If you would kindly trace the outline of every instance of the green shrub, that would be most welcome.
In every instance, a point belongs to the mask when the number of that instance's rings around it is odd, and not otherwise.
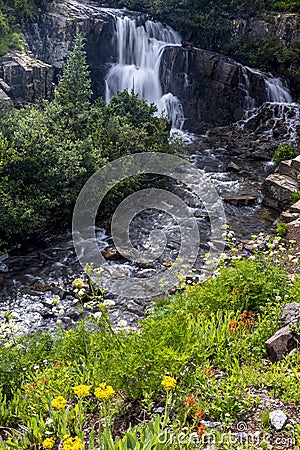
[[[299,201],[300,199],[300,193],[299,191],[295,191],[291,193],[291,200],[292,204],[293,204]]]
[[[276,231],[277,235],[283,238],[286,236],[288,229],[288,225],[284,223],[280,222],[280,224],[279,222],[276,228]]]
[[[273,157],[273,161],[277,166],[282,161],[291,159],[297,156],[298,153],[296,148],[290,145],[281,145],[275,153]]]

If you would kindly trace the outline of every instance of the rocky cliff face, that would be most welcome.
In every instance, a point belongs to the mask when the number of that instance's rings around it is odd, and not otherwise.
[[[7,100],[11,97],[14,102],[31,102],[38,98],[48,98],[51,94],[52,67],[55,81],[62,70],[73,44],[76,33],[80,32],[85,37],[87,58],[91,73],[93,93],[95,97],[104,96],[105,88],[105,78],[110,67],[117,60],[116,23],[114,15],[119,13],[108,8],[102,8],[100,0],[96,1],[82,0],[54,0],[41,13],[37,19],[30,20],[24,25],[25,35],[29,51],[38,61],[19,53],[1,58],[0,63],[0,99]],[[185,127],[193,131],[201,130],[201,123],[216,125],[224,125],[240,120],[244,111],[269,100],[264,78],[264,74],[244,67],[227,57],[211,52],[190,47],[168,46],[163,52],[161,63],[161,78],[163,93],[172,92],[182,103],[186,120]],[[280,37],[287,33],[287,24],[294,26],[294,14],[278,21],[276,31]],[[233,33],[239,35],[248,32],[251,23],[240,21],[235,23]],[[144,19],[138,20],[138,16],[134,15],[137,26],[144,26]],[[263,23],[261,27],[262,36],[268,31]],[[289,39],[295,38],[289,34]]]
[[[216,125],[222,125],[237,121],[241,118],[247,106],[249,99],[259,105],[268,99],[263,77],[257,72],[249,71],[234,61],[222,55],[198,49],[186,49],[178,47],[167,47],[163,52],[161,67],[161,77],[164,92],[171,92],[181,99],[185,115],[188,119],[184,125],[188,128],[194,130],[204,122]]]
[[[14,104],[34,102],[39,99],[50,98],[52,91],[52,83],[53,75],[52,68],[50,65],[36,59],[20,52],[15,52],[6,55],[0,58],[0,99],[3,105],[3,102],[7,103],[12,101]]]
[[[267,39],[275,39],[282,43],[288,48],[291,46],[292,42],[296,39],[299,34],[298,27],[299,29],[299,18],[298,14],[277,14],[267,20],[249,19],[248,20],[242,19],[237,19],[229,21],[229,25],[231,36],[231,40],[236,40],[241,38],[250,34],[258,38]]]
[[[96,2],[69,0],[57,0],[50,3],[43,13],[41,13],[37,20],[30,20],[25,25],[25,34],[28,47],[31,52],[38,58],[52,65],[55,75],[59,74],[64,66],[68,55],[72,47],[76,33],[80,32],[86,40],[86,46],[87,58],[91,71],[93,86],[93,91],[96,97],[104,94],[104,77],[108,69],[109,64],[114,61],[116,48],[110,43],[115,30],[115,25],[113,17],[108,11],[101,9],[101,2]]]

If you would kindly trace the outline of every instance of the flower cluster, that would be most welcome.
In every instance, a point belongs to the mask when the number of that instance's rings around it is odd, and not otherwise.
[[[195,400],[193,396],[191,394],[185,401],[185,405],[189,408],[193,407],[195,404]]]
[[[194,419],[196,421],[202,421],[203,417],[203,412],[199,409],[195,409],[197,408],[195,398],[191,395],[189,396],[188,396],[184,403],[186,407],[190,410],[189,413]],[[205,424],[201,424],[196,427],[196,432],[198,436],[202,436],[205,432]]]
[[[77,385],[79,386],[74,386],[73,389],[74,392],[77,397],[85,397],[90,395],[91,386],[85,385]]]
[[[211,375],[211,376],[215,375],[215,371],[209,367],[205,367],[204,370],[204,374],[207,375]]]
[[[62,450],[80,450],[84,449],[84,444],[83,444],[81,439],[77,436],[73,438],[69,435],[65,435],[63,438],[63,441]]]
[[[51,404],[52,408],[60,410],[61,409],[65,408],[67,404],[67,401],[63,396],[59,396],[55,398],[51,401]]]
[[[104,382],[100,384],[98,388],[95,389],[94,393],[96,397],[96,398],[100,399],[109,400],[115,393],[114,388],[113,390],[112,386],[108,385]]]
[[[177,383],[175,379],[172,377],[168,376],[164,375],[166,376],[163,376],[163,381],[162,379],[161,385],[167,390],[171,390],[175,389]]]
[[[196,428],[196,432],[198,436],[203,436],[201,435],[205,434],[205,432],[206,428],[204,424],[202,424],[197,427]]]
[[[54,446],[55,442],[55,439],[53,438],[46,438],[42,443],[42,447],[43,449],[47,449],[51,450]]]
[[[229,331],[231,333],[235,332],[236,330],[245,328],[249,329],[250,327],[254,325],[255,321],[253,317],[253,313],[252,311],[246,312],[248,311],[244,311],[240,316],[240,320],[238,321],[234,320],[230,321],[228,325]]]

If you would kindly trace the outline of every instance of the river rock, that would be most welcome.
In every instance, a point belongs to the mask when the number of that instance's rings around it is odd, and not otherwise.
[[[234,204],[232,205],[239,206],[250,206],[254,204],[256,202],[257,198],[258,197],[250,196],[227,196],[229,197],[224,197],[223,200],[227,203]]]
[[[103,257],[108,260],[113,261],[117,260],[122,256],[116,248],[112,248],[112,249],[107,250],[102,253]]]
[[[300,335],[295,333],[290,330],[289,326],[285,326],[278,331],[270,338],[264,344],[271,361],[274,362],[282,359],[286,355],[287,355],[295,348],[297,348],[300,342]]]
[[[240,168],[237,164],[232,161],[230,161],[227,166],[226,169],[226,171],[231,172],[240,172],[241,169]]]
[[[276,431],[278,431],[282,430],[287,422],[288,419],[286,415],[282,410],[278,409],[271,412],[269,416],[271,424]]]

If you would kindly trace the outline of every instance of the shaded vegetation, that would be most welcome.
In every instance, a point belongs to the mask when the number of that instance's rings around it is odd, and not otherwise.
[[[152,151],[170,152],[171,147],[168,141],[169,133],[166,120],[153,116],[157,108],[139,99],[134,92],[118,93],[107,107],[102,101],[90,102],[91,92],[89,75],[85,59],[82,39],[77,35],[75,47],[70,56],[59,85],[55,91],[54,100],[37,105],[29,105],[23,109],[11,111],[1,118],[0,131],[0,237],[3,242],[10,242],[23,236],[41,232],[54,226],[69,224],[74,204],[81,189],[89,177],[108,161],[130,153]],[[124,192],[135,188],[132,180],[119,185],[111,194],[107,203],[107,213],[114,202],[119,200]]]
[[[13,49],[22,49],[23,47],[22,37],[19,25],[20,20],[24,17],[31,17],[37,13],[38,9],[46,5],[50,0],[0,0],[0,56]]]

